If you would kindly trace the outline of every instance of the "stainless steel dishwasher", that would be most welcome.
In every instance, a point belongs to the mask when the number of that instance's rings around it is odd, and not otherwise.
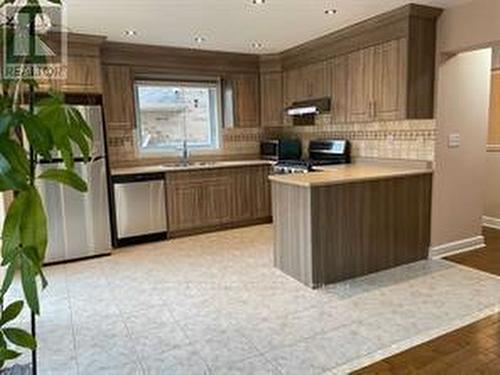
[[[135,244],[154,241],[163,240],[167,238],[167,228],[165,196],[165,182],[164,173],[147,173],[143,174],[116,175],[112,177],[114,197],[115,225],[113,238],[115,247],[120,247]]]

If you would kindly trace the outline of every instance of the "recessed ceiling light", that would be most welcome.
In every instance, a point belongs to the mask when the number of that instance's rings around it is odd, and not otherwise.
[[[252,0],[253,4],[258,5],[265,4],[266,0],[253,0],[253,2]]]
[[[327,9],[323,12],[328,15],[333,15],[337,13],[337,10],[335,9]]]
[[[262,43],[257,42],[253,42],[255,43],[252,43],[252,47],[256,49],[259,49],[263,47]]]
[[[196,36],[194,39],[196,43],[202,43],[206,41],[206,38],[202,36]]]
[[[135,36],[137,35],[137,31],[133,30],[126,30],[125,32],[124,30],[124,35],[130,37]]]

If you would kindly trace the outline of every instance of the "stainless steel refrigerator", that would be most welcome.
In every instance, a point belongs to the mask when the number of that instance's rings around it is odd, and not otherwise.
[[[46,263],[60,262],[108,254],[111,250],[111,240],[107,168],[105,143],[102,110],[101,106],[75,106],[93,129],[94,137],[90,161],[85,164],[80,153],[75,151],[75,171],[88,183],[88,193],[80,193],[69,187],[46,181],[40,181],[38,186],[41,192],[42,198],[48,217],[49,238],[46,259]],[[40,161],[37,168],[40,173],[47,169],[64,167],[62,159],[56,157],[49,161]]]

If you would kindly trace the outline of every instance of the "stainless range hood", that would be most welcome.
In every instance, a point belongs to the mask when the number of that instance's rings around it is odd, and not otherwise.
[[[315,125],[315,116],[319,114],[328,113],[331,111],[331,100],[328,96],[324,98],[316,99],[298,102],[294,102],[292,106],[286,108],[286,114],[293,117],[294,125]]]

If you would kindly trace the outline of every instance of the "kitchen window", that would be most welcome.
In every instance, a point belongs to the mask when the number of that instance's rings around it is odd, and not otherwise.
[[[149,153],[153,154],[178,152],[186,141],[189,150],[214,150],[219,148],[220,108],[219,81],[178,81],[139,81],[135,83],[135,92],[138,144],[140,153]]]

